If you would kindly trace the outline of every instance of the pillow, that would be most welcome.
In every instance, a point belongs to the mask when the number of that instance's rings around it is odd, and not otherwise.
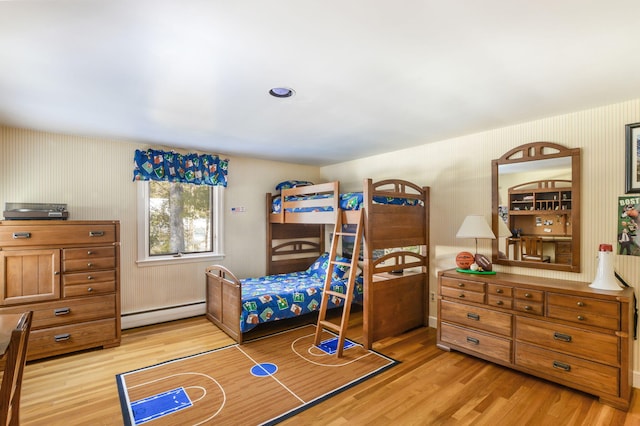
[[[289,180],[278,183],[275,187],[276,191],[281,191],[283,189],[293,188],[301,186],[306,186],[313,185],[313,183],[308,181],[298,180]]]
[[[316,259],[306,271],[309,275],[324,279],[326,276],[326,271],[328,267],[329,261],[329,253],[324,252],[318,259]],[[344,278],[347,274],[350,268],[349,266],[339,265],[334,265],[332,276],[332,281],[336,280],[340,280]],[[339,262],[344,262],[349,263],[352,261],[350,259],[337,255],[335,260]]]

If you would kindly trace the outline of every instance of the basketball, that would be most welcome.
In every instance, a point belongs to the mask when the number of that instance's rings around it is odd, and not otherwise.
[[[475,260],[473,254],[469,252],[463,252],[465,251],[458,253],[456,257],[456,263],[459,269],[469,269],[471,265]]]

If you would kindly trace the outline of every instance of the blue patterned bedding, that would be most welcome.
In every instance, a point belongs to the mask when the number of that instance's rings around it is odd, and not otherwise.
[[[364,201],[362,192],[349,192],[340,194],[339,207],[343,210],[357,210],[361,209]],[[374,196],[372,201],[376,204],[410,205],[412,206],[422,204],[421,200],[406,198],[398,198],[392,197]],[[287,197],[287,201],[295,201],[332,198],[332,194],[326,193],[322,194],[312,195],[301,197]],[[332,211],[332,206],[323,206],[319,207],[311,207],[287,209],[287,212],[297,212],[326,211]],[[282,209],[282,197],[275,197],[272,203],[272,213],[281,213]]]
[[[329,257],[326,253],[321,256],[305,271],[252,278],[242,279],[242,312],[240,320],[240,326],[241,332],[247,332],[262,323],[294,317],[319,310]],[[336,265],[332,274],[332,281],[331,290],[345,294],[348,275],[348,267]],[[362,304],[363,296],[363,278],[358,276],[354,288],[354,301]],[[343,299],[337,298],[330,298],[329,308],[334,308],[342,305]],[[349,262],[349,259],[338,257],[338,261]]]

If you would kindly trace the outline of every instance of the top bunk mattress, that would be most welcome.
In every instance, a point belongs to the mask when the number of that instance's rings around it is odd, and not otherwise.
[[[360,210],[364,203],[364,192],[349,192],[340,194],[339,201],[339,208],[343,210]],[[423,201],[413,198],[399,198],[395,197],[373,196],[373,204],[401,205],[410,206],[423,205]],[[311,207],[297,207],[284,209],[287,212],[299,213],[306,212],[331,211],[334,209],[330,206],[313,206]],[[334,194],[326,193],[302,196],[290,196],[286,197],[286,201],[300,201],[331,198]],[[282,196],[277,196],[272,201],[271,213],[282,213]]]

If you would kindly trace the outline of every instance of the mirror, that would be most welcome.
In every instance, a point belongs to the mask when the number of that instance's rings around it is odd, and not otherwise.
[[[492,229],[496,237],[492,244],[492,263],[533,268],[580,272],[580,148],[570,149],[551,142],[534,142],[517,147],[492,162]]]

